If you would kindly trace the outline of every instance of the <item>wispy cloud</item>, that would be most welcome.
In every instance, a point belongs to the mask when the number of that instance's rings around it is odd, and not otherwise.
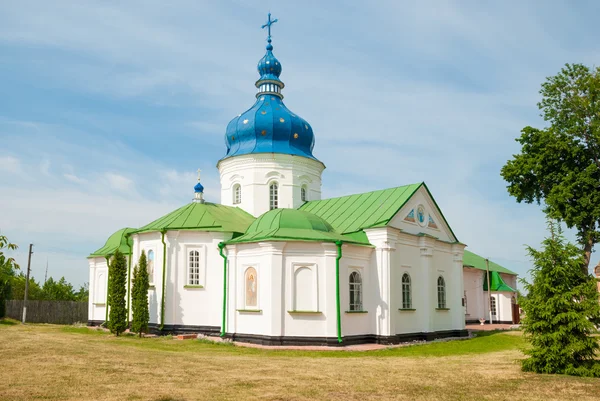
[[[21,165],[19,159],[16,158],[11,156],[0,156],[0,171],[2,171],[6,173],[16,173],[14,174],[21,172]]]

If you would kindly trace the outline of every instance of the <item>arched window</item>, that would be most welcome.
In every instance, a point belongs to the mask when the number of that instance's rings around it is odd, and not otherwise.
[[[245,307],[258,307],[258,296],[257,287],[258,283],[256,270],[254,267],[250,267],[246,270],[245,277]]]
[[[301,201],[305,202],[306,200],[307,202],[307,189],[306,185],[303,185],[301,188]]]
[[[153,250],[149,250],[147,254],[147,270],[149,277],[149,283],[151,286],[154,282],[154,267],[155,255]]]
[[[233,204],[240,204],[241,202],[241,188],[240,184],[236,184],[233,188]]]
[[[363,307],[362,302],[362,282],[361,275],[355,271],[350,274],[349,279],[349,293],[350,297],[349,308],[350,311],[362,311]]]
[[[441,309],[445,309],[446,307],[446,294],[445,281],[443,277],[439,275],[437,282],[438,304],[438,308]]]
[[[408,273],[404,273],[402,277],[402,309],[411,309],[412,307],[411,284],[411,279]]]
[[[200,252],[197,250],[193,250],[189,252],[188,278],[188,285],[200,285]]]
[[[277,182],[272,182],[269,187],[270,191],[270,210],[277,209],[278,207],[278,186]]]

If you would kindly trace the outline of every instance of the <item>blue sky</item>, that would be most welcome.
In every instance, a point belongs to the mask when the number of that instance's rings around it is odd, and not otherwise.
[[[273,28],[274,53],[282,63],[286,105],[311,123],[316,135],[315,155],[327,165],[323,178],[323,196],[328,197],[426,181],[458,238],[472,250],[522,274],[530,267],[523,244],[537,246],[545,234],[545,218],[536,205],[518,205],[507,193],[498,171],[519,148],[514,139],[525,125],[543,126],[536,106],[540,84],[567,63],[599,64],[600,2],[571,2],[391,1],[365,2],[277,1],[59,1],[18,1],[0,5],[0,231],[21,246],[15,257],[25,267],[27,243],[34,242],[33,276],[42,280],[47,259],[51,276],[63,276],[78,285],[88,281],[87,255],[101,246],[110,234],[123,226],[138,227],[190,201],[197,167],[202,169],[207,199],[219,201],[217,162],[225,153],[223,137],[228,120],[253,105],[257,62],[264,55],[265,32],[260,29],[269,10],[280,20]]]

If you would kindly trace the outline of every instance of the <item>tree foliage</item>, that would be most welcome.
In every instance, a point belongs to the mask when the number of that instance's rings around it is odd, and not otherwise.
[[[4,317],[6,312],[6,306],[5,301],[11,298],[12,294],[12,283],[19,267],[14,258],[6,256],[3,252],[8,251],[15,250],[19,247],[16,244],[10,243],[6,236],[0,234],[0,318]]]
[[[118,336],[127,328],[126,290],[127,264],[125,256],[118,249],[111,260],[109,267],[109,288],[108,295],[110,308],[109,313],[109,318],[108,327],[112,332]]]
[[[62,276],[58,281],[50,277],[45,283],[41,284],[35,281],[34,277],[30,277],[29,281],[28,300],[46,300],[67,301],[88,302],[89,295],[88,284],[86,283],[80,287],[78,291],[75,291],[73,285],[66,281]],[[24,299],[26,276],[22,273],[13,277],[11,285],[12,291],[12,295],[9,299]]]
[[[140,337],[148,331],[149,315],[148,295],[149,283],[149,278],[147,270],[147,259],[144,251],[142,251],[139,261],[139,264],[135,266],[133,275],[132,292],[132,310],[133,314],[132,321],[132,331],[139,333]]]
[[[585,254],[581,268],[587,273],[593,246],[600,238],[600,67],[592,70],[581,64],[568,64],[555,76],[547,78],[540,92],[542,99],[538,106],[545,121],[549,123],[548,128],[539,129],[528,126],[522,130],[522,134],[517,140],[522,146],[521,153],[513,156],[502,169],[501,174],[508,183],[508,192],[520,202],[545,204],[545,211],[550,218],[562,221],[570,228],[575,228]]]
[[[528,251],[534,262],[534,266],[531,271],[532,283],[523,282],[529,295],[521,300],[525,316],[522,322],[525,335],[532,347],[524,351],[529,357],[522,362],[522,370],[540,373],[553,373],[600,377],[600,364],[594,361],[595,354],[599,347],[597,339],[591,336],[600,321],[600,306],[595,278],[580,269],[583,257],[581,250],[566,241],[562,235],[559,224],[549,223],[550,235],[543,243],[541,252],[529,247]]]

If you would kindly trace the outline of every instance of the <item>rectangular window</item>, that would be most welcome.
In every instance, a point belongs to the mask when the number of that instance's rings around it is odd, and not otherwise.
[[[490,297],[491,306],[492,316],[495,317],[497,316],[497,309],[496,300],[494,297]]]
[[[192,250],[189,252],[188,275],[188,285],[200,285],[200,252],[197,250]]]

